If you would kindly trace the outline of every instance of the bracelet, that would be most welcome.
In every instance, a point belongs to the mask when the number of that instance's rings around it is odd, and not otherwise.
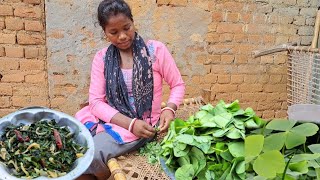
[[[175,116],[176,113],[174,109],[170,107],[165,107],[161,109],[161,113],[165,110],[170,110]]]
[[[131,132],[132,132],[133,126],[135,122],[137,119],[138,118],[133,118],[131,122],[130,123],[128,130]]]

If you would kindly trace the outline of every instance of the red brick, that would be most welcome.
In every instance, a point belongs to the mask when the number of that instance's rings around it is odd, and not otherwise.
[[[239,13],[227,13],[227,21],[230,22],[238,22],[239,20]]]
[[[213,85],[211,90],[219,93],[224,93],[237,92],[238,88],[238,85],[227,84],[219,85],[221,84],[216,84],[214,85]]]
[[[11,6],[7,5],[0,5],[0,16],[4,16],[13,15],[13,8]]]
[[[24,56],[24,48],[20,47],[16,47],[8,46],[9,47],[5,47],[5,52],[7,57],[18,58],[23,58]]]
[[[268,73],[273,74],[278,74],[283,75],[287,74],[287,68],[286,66],[282,66],[276,65],[274,66],[270,66],[267,70]]]
[[[18,44],[27,45],[36,45],[45,44],[45,39],[43,35],[39,34],[32,34],[19,32],[17,35],[17,40]]]
[[[26,20],[25,23],[25,30],[28,31],[36,31],[41,32],[43,29],[43,24],[39,21],[34,21]]]
[[[8,96],[5,96],[1,97],[0,95],[0,108],[7,108],[11,106],[10,99]]]
[[[273,56],[274,55],[269,55],[267,56],[261,56],[261,60],[260,63],[263,64],[273,64],[274,59]]]
[[[224,64],[229,64],[233,63],[235,58],[234,55],[221,55],[221,62]]]
[[[229,33],[224,33],[226,34],[221,34],[219,38],[219,41],[223,43],[232,42],[234,38],[234,35]]]
[[[31,100],[30,96],[13,96],[12,99],[12,105],[16,107],[24,107],[31,106],[30,102]]]
[[[12,85],[10,84],[4,83],[0,83],[0,96],[12,96],[13,92],[12,91]]]
[[[218,65],[213,64],[211,68],[211,73],[219,73],[223,74],[221,73],[231,72],[235,72],[237,71],[237,67],[233,65],[225,64],[227,65],[222,65],[218,64],[220,65],[216,64]]]
[[[187,0],[157,0],[157,4],[160,5],[165,5],[180,6],[186,6],[188,2]]]
[[[272,83],[276,84],[281,82],[282,76],[283,75],[270,75],[270,83]]]
[[[243,84],[239,85],[239,92],[244,92],[242,93],[249,92],[262,92],[263,88],[264,87],[260,84]]]
[[[216,74],[206,74],[203,79],[204,79],[204,82],[209,84],[216,83],[217,82],[217,78],[218,78]]]
[[[21,84],[13,86],[13,96],[47,96],[48,94],[48,87],[42,84],[41,85],[29,84],[23,83],[25,84]]]
[[[260,75],[258,81],[259,83],[264,84],[268,83],[269,81],[269,77],[270,79],[269,75],[265,74],[266,75]]]
[[[25,57],[28,58],[37,58],[39,55],[39,49],[38,48],[30,47],[26,47],[24,51],[25,51]]]
[[[242,75],[231,75],[231,81],[229,81],[233,84],[239,84],[243,83],[244,79],[244,76]]]
[[[6,29],[5,28],[5,22],[4,21],[0,19],[0,30]]]
[[[32,105],[37,106],[41,106],[48,107],[49,105],[49,99],[47,97],[43,97],[39,96],[41,97],[37,96],[33,96],[35,97],[31,97],[30,102],[31,107]]]
[[[256,75],[245,75],[244,78],[244,82],[250,84],[256,83],[258,79],[258,76]]]
[[[0,33],[0,44],[15,44],[16,42],[16,35],[14,34],[10,34]]]
[[[67,100],[66,97],[56,97],[52,99],[51,98],[50,104],[51,102],[51,107],[56,108],[64,104],[66,104]]]
[[[22,19],[18,18],[11,17],[7,17],[5,20],[6,29],[11,30],[23,30],[24,28],[24,23]]]
[[[221,55],[209,55],[208,57],[208,61],[212,64],[219,64],[221,60]]]
[[[262,118],[265,119],[273,119],[275,117],[275,113],[274,110],[265,110],[264,112],[263,110]]]
[[[10,74],[3,74],[2,80],[0,81],[4,82],[13,83],[24,82],[24,77],[25,73],[24,72],[16,71],[11,71]]]
[[[235,58],[235,63],[238,64],[246,64],[248,61],[248,57],[245,55],[236,55]]]
[[[217,28],[217,32],[220,33],[242,33],[243,31],[243,25],[241,24],[233,24],[225,23],[221,23],[219,24],[218,24]]]
[[[275,114],[275,118],[282,118],[287,119],[287,115],[288,117],[287,112],[286,110],[278,110],[280,111],[276,111]]]
[[[46,82],[47,78],[46,77],[46,73],[44,72],[42,72],[37,74],[27,75],[25,77],[25,82],[30,83],[41,83]]]
[[[230,75],[218,75],[218,81],[216,81],[220,84],[226,84],[230,83],[231,78]]]
[[[223,21],[223,13],[219,11],[220,12],[213,12],[212,15],[212,21],[215,22],[219,22]]]
[[[23,0],[24,3],[35,4],[40,4],[41,2],[41,0]]]
[[[238,71],[239,73],[254,74],[266,72],[266,67],[261,65],[252,65],[246,64],[248,65],[242,65],[242,64],[238,66]]]
[[[286,84],[266,84],[264,87],[265,92],[286,92],[287,87]]]
[[[25,61],[21,61],[20,64],[20,69],[23,70],[29,71],[30,70],[44,70],[44,63],[45,65],[44,61],[38,60],[23,60]]]
[[[240,21],[240,22],[247,23],[253,22],[252,21],[253,15],[251,14],[240,14],[240,19],[239,17]]]
[[[219,40],[220,36],[218,34],[210,33],[208,35],[207,33],[206,40],[207,42],[211,43],[215,43],[219,42]]]
[[[0,72],[3,71],[18,70],[19,68],[19,60],[12,58],[0,58]]]
[[[253,44],[262,44],[263,40],[264,39],[260,36],[262,35],[249,35],[248,37],[248,41]]]
[[[20,7],[16,7],[14,11],[14,15],[19,17],[32,18],[36,18],[38,19],[42,17],[42,10],[41,8],[36,6],[32,7],[18,6]]]
[[[0,57],[1,57],[5,56],[5,52],[4,47],[0,47]]]

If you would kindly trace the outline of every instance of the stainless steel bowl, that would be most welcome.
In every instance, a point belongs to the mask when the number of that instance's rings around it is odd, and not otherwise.
[[[55,119],[56,123],[60,126],[67,126],[71,132],[75,134],[75,142],[79,143],[80,145],[88,147],[88,149],[83,157],[77,159],[75,162],[71,171],[65,175],[57,178],[50,178],[41,176],[33,179],[38,180],[71,180],[76,178],[80,176],[88,168],[91,163],[93,159],[94,151],[94,145],[92,137],[90,133],[84,125],[76,119],[70,115],[43,107],[37,107],[30,107],[19,110],[4,117],[0,119],[0,136],[3,134],[4,130],[7,126],[11,124],[16,125],[23,124],[27,125],[43,119],[48,120]],[[10,175],[9,170],[4,164],[0,163],[0,180],[22,180],[14,176]]]

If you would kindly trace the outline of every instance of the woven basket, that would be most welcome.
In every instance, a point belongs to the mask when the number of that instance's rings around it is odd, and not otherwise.
[[[137,151],[135,151],[130,153],[110,160],[119,163],[120,169],[115,170],[111,170],[112,175],[108,180],[120,180],[124,179],[141,180],[168,180],[170,179],[162,170],[160,165],[158,164],[153,165],[148,163],[147,157],[139,156]],[[200,97],[185,99],[182,106],[178,109],[176,113],[176,117],[186,120],[188,117],[198,111],[201,106],[207,103],[201,96]],[[162,141],[160,140],[166,135],[163,133],[157,137],[158,141]],[[122,173],[121,178],[116,177]],[[165,107],[165,104],[161,105]]]

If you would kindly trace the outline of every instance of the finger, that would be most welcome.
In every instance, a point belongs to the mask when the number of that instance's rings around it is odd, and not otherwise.
[[[167,118],[164,124],[164,125],[160,130],[160,132],[164,132],[168,130],[166,129],[168,129],[170,125],[171,119]]]
[[[145,130],[143,133],[143,135],[145,138],[149,138],[154,136],[156,134],[153,132]]]
[[[160,128],[161,130],[164,125],[164,119],[165,118],[161,117],[160,118],[159,128]]]

